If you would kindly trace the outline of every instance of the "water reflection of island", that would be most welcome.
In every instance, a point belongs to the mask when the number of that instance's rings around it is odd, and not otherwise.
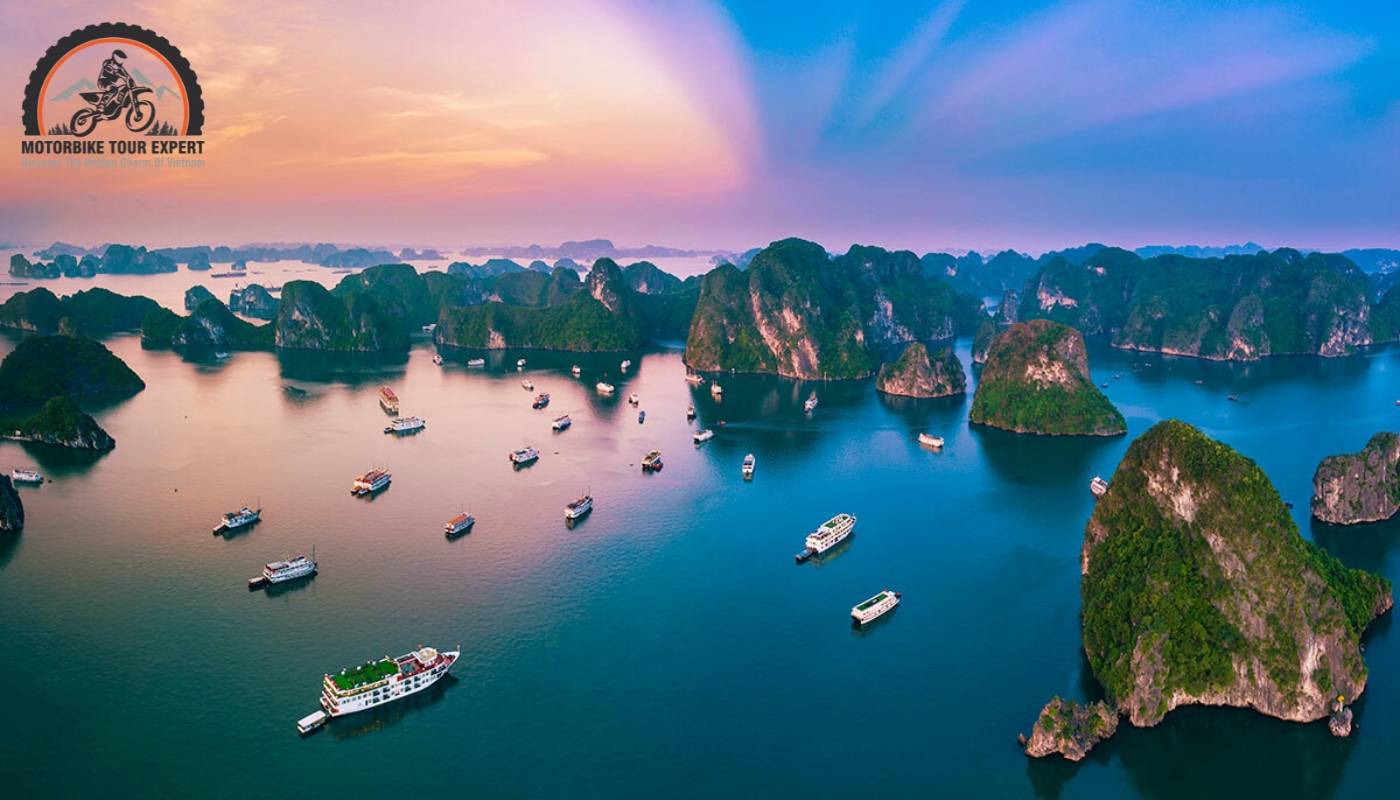
[[[332,719],[326,728],[335,740],[344,740],[384,730],[397,724],[407,717],[438,702],[458,679],[449,673],[428,689],[393,702],[348,716]]]

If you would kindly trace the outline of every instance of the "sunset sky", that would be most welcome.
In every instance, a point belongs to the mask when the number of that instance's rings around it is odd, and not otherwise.
[[[1400,246],[1400,2],[1148,2],[1092,0],[1041,3],[958,0],[931,3],[771,2],[326,2],[5,3],[0,58],[14,110],[0,146],[0,241],[176,244],[317,241],[379,245],[553,244],[565,239],[609,237],[618,243],[740,249],[795,234],[841,250],[854,241],[914,249],[1046,249],[1097,240],[1116,244],[1257,242],[1305,247]],[[109,19],[141,24],[164,35],[190,58],[205,93],[205,168],[149,174],[20,168],[19,103],[28,74],[47,47],[74,28]]]

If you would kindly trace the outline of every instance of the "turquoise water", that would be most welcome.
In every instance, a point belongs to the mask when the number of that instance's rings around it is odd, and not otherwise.
[[[618,375],[616,358],[531,355],[523,376],[507,352],[480,370],[434,366],[425,344],[397,363],[360,364],[249,353],[218,366],[145,350],[129,335],[108,342],[150,385],[134,398],[92,409],[119,444],[113,453],[91,458],[2,442],[0,467],[39,466],[55,482],[22,491],[29,521],[23,534],[0,539],[0,658],[11,670],[0,770],[11,796],[365,796],[395,792],[452,792],[475,796],[997,796],[1374,796],[1390,785],[1400,732],[1400,647],[1387,616],[1366,637],[1371,679],[1352,740],[1238,710],[1183,709],[1152,730],[1124,729],[1081,764],[1026,760],[1014,742],[1051,695],[1095,696],[1079,646],[1079,551],[1094,473],[1109,476],[1130,440],[1160,418],[1179,416],[1257,460],[1278,486],[1303,530],[1347,562],[1400,579],[1400,525],[1316,529],[1306,519],[1311,472],[1324,454],[1356,449],[1400,415],[1400,350],[1380,350],[1347,360],[1282,359],[1244,367],[1090,349],[1093,371],[1130,422],[1128,438],[1046,439],[968,428],[967,399],[904,401],[879,397],[869,382],[817,385],[760,377],[725,377],[723,402],[685,384],[678,351],[638,353],[630,376]],[[452,679],[419,697],[298,738],[292,724],[316,708],[321,674],[374,656],[460,644],[464,653]],[[245,590],[263,562],[314,548],[322,570],[311,582],[272,593]],[[860,518],[852,541],[821,564],[793,565],[807,531],[842,510]],[[374,397],[383,382],[398,391],[404,412],[428,419],[425,433],[391,440]],[[900,609],[864,633],[849,628],[849,608],[885,587],[904,592]],[[221,512],[256,499],[265,509],[261,525],[228,539],[209,535]],[[349,497],[350,479],[377,463],[394,470],[393,486],[370,502]],[[597,510],[572,530],[563,525],[562,505],[587,489]],[[441,524],[465,506],[479,519],[472,533],[447,542]],[[716,439],[695,448],[683,410],[692,398]],[[505,454],[530,443],[544,454],[533,468],[512,470]],[[547,411],[531,411],[522,376],[555,398]],[[665,470],[645,476],[639,460],[653,446],[664,451]],[[941,454],[914,443],[924,429],[947,437]],[[548,420],[568,411],[573,429],[552,435]],[[642,426],[624,398],[635,390],[648,417]],[[754,481],[739,478],[745,453],[758,456]],[[591,390],[601,377],[619,386],[612,400]],[[815,387],[822,402],[810,418],[800,404]]]

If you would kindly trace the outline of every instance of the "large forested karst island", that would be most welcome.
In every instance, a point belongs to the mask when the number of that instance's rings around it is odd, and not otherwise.
[[[538,258],[525,265],[500,257],[421,273],[406,264],[381,263],[346,277],[331,289],[312,281],[288,281],[280,299],[255,284],[231,293],[226,305],[202,288],[191,288],[183,317],[141,297],[122,297],[98,288],[59,299],[43,287],[18,293],[0,307],[0,327],[33,332],[96,335],[139,328],[149,346],[395,353],[407,351],[412,335],[433,325],[435,342],[444,349],[543,349],[586,352],[633,350],[650,342],[685,340],[685,361],[691,369],[775,374],[800,379],[868,378],[898,358],[908,344],[922,341],[934,354],[955,335],[974,336],[972,362],[986,362],[994,337],[1015,320],[1050,319],[1120,347],[1216,359],[1251,359],[1283,354],[1340,355],[1400,337],[1400,295],[1385,276],[1365,273],[1346,255],[1304,254],[1294,250],[1147,248],[1138,253],[1092,244],[1031,258],[1008,250],[994,256],[929,254],[856,246],[837,256],[808,241],[785,238],[683,282],[645,260],[624,267],[600,257],[581,280],[577,263],[562,257],[553,267]],[[65,266],[85,260],[98,272],[167,271],[170,263],[285,258],[336,266],[393,257],[387,250],[319,245],[233,248],[204,246],[156,249],[113,244],[89,250],[59,243],[35,254]],[[1350,251],[1370,265],[1388,265],[1384,251]],[[994,318],[982,304],[985,296],[1002,298]],[[266,319],[268,324],[250,324],[239,316]]]
[[[1246,707],[1283,720],[1306,722],[1346,713],[1368,683],[1359,639],[1372,620],[1392,608],[1391,585],[1385,578],[1345,566],[1318,546],[1303,539],[1273,484],[1254,462],[1181,421],[1163,421],[1132,442],[1086,527],[1081,557],[1083,650],[1113,709],[1138,726],[1153,726],[1175,707],[1194,704]],[[1093,740],[1071,736],[1056,741],[1076,750]],[[1060,749],[1042,747],[1035,756]],[[1058,724],[1064,714],[1049,715]]]
[[[1314,491],[1311,503],[1312,515],[1319,520],[1335,525],[1348,525],[1386,520],[1400,511],[1400,433],[1382,432],[1374,435],[1360,452],[1329,456],[1320,463],[1313,478]]]
[[[1271,355],[1304,354],[1340,357],[1366,345],[1394,340],[1400,332],[1400,293],[1391,290],[1376,298],[1372,280],[1343,255],[1304,254],[1288,249],[1208,259],[1192,259],[1177,255],[1162,255],[1147,259],[1116,248],[1104,248],[1078,264],[1059,256],[1042,266],[1020,296],[1020,318],[1042,317],[1072,325],[1087,335],[1105,334],[1115,347],[1221,360],[1251,360]]]
[[[98,341],[89,338],[61,335],[38,335],[25,338],[0,362],[0,407],[5,409],[40,404],[59,396],[73,397],[132,394],[145,388],[145,383],[119,358]]]
[[[99,342],[82,336],[62,335],[32,335],[21,341],[0,363],[0,437],[85,450],[110,450],[116,443],[91,416],[81,411],[73,398],[94,397],[114,397],[132,394],[145,388],[145,383],[120,359]]]
[[[726,263],[705,275],[686,342],[685,361],[692,369],[766,373],[805,379],[863,378],[876,373],[884,350],[914,341],[932,341],[974,331],[984,314],[979,299],[957,293],[944,280],[927,278],[917,258],[912,252],[857,246],[834,258],[818,245],[797,238],[778,241],[756,254],[744,271]]]
[[[971,422],[1021,433],[1069,435],[1116,435],[1126,432],[1126,423],[1122,415],[1090,379],[1084,338],[1077,330],[1054,322],[1036,320],[1011,325],[991,340],[969,416]]]

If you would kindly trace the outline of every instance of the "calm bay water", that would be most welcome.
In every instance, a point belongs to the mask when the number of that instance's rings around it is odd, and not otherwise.
[[[29,522],[23,534],[0,539],[0,659],[13,670],[0,772],[13,796],[198,794],[315,796],[452,791],[478,796],[951,796],[1373,796],[1390,786],[1400,733],[1400,645],[1388,616],[1366,638],[1371,678],[1352,740],[1238,710],[1184,709],[1153,730],[1123,729],[1081,764],[1026,760],[1014,742],[1051,695],[1096,696],[1079,648],[1079,551],[1094,473],[1109,476],[1132,438],[1163,417],[1181,417],[1259,461],[1294,509],[1301,528],[1347,562],[1400,580],[1400,525],[1326,530],[1307,521],[1311,471],[1324,454],[1354,450],[1400,416],[1400,351],[1388,348],[1345,360],[1285,359],[1244,366],[1142,356],[1091,346],[1092,370],[1129,420],[1130,436],[1107,440],[1022,437],[967,426],[967,399],[902,401],[879,397],[870,382],[818,385],[760,377],[725,377],[722,403],[686,384],[678,351],[638,353],[630,376],[618,375],[616,358],[527,353],[528,369],[517,374],[514,352],[493,356],[485,371],[433,364],[426,344],[401,361],[373,364],[245,353],[220,366],[144,350],[128,335],[107,342],[149,385],[132,399],[90,409],[120,444],[100,458],[0,442],[0,467],[39,466],[54,482],[22,491]],[[377,655],[462,645],[456,676],[425,695],[299,739],[292,723],[316,708],[321,674]],[[822,564],[792,564],[807,531],[840,510],[860,517],[852,543]],[[314,548],[322,571],[312,582],[272,593],[244,589],[263,562]],[[850,630],[849,607],[886,586],[904,592],[904,605],[870,631]],[[404,412],[428,419],[425,433],[391,440],[374,397],[384,382],[398,391]],[[257,499],[266,511],[258,527],[227,539],[208,534],[220,512]],[[377,463],[394,470],[393,486],[370,502],[348,496],[351,478]],[[693,447],[683,410],[693,399],[706,426],[728,421],[708,445]],[[565,528],[561,506],[590,489],[598,507],[581,525]],[[447,542],[441,524],[465,505],[479,520],[472,534]],[[535,467],[512,470],[505,453],[531,443],[544,453]],[[547,411],[532,411],[522,376],[555,397]],[[642,475],[639,458],[655,446],[666,455],[662,473]],[[941,454],[913,442],[922,429],[948,438]],[[740,459],[757,454],[756,479],[740,480]],[[568,411],[574,428],[552,435],[548,420]],[[624,398],[635,390],[648,417],[642,425]],[[599,378],[619,385],[611,400],[591,390]],[[822,402],[810,418],[800,404],[814,388]]]

